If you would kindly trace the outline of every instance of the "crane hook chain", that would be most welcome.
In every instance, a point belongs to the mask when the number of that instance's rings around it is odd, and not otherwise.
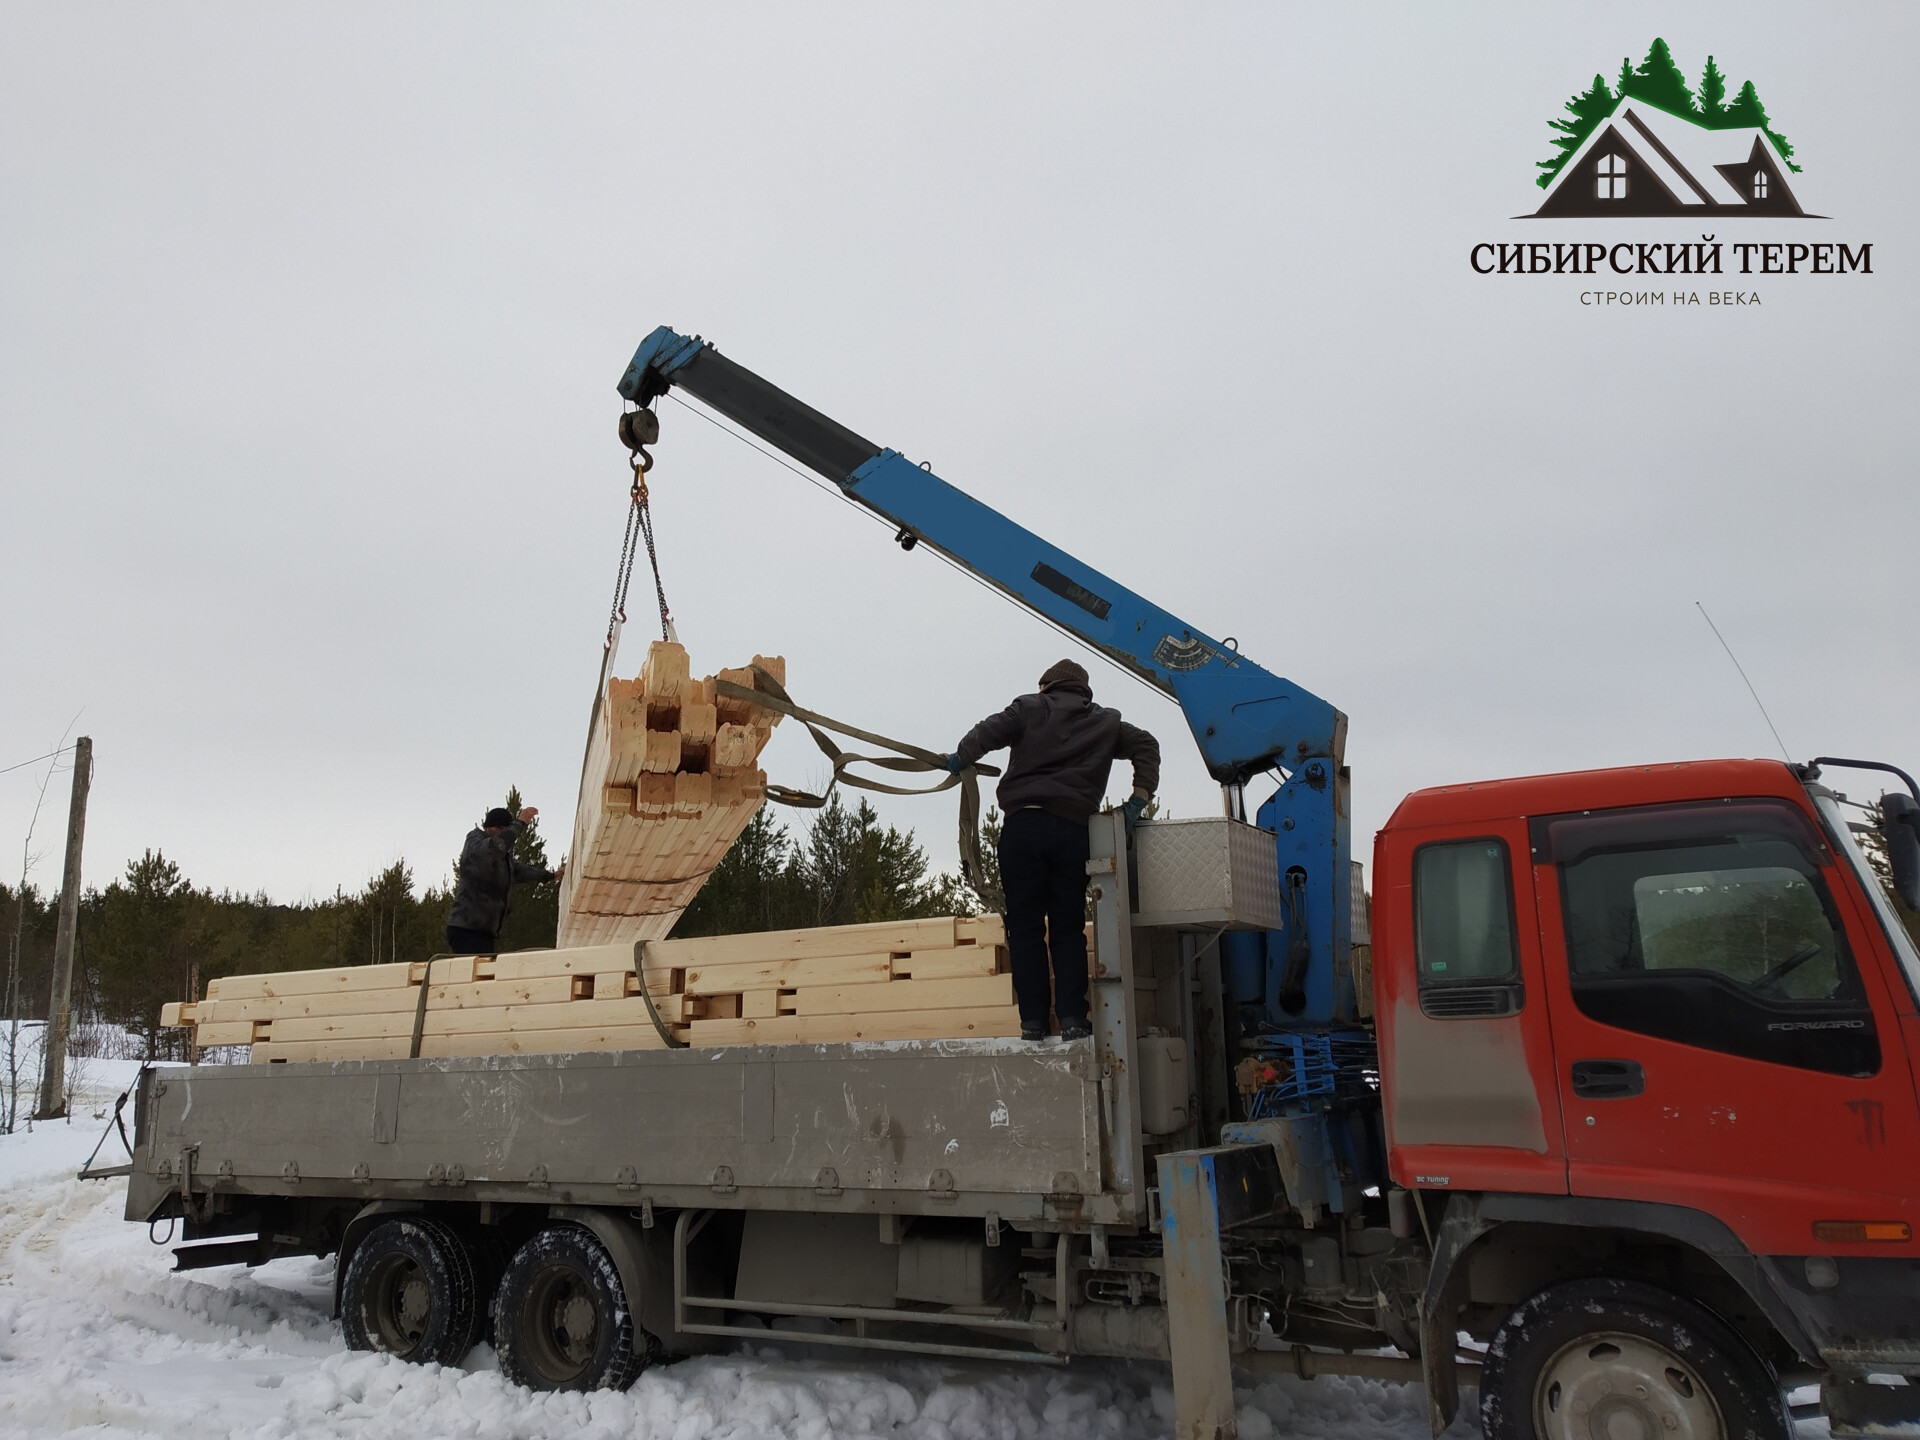
[[[653,574],[663,639],[676,639],[660,573],[645,476],[654,463],[644,446],[658,441],[658,417],[649,409],[623,413],[619,425],[619,436],[630,452],[629,462],[632,473],[630,503],[606,642],[610,649],[616,628],[626,620],[626,598],[639,543],[644,542]]]

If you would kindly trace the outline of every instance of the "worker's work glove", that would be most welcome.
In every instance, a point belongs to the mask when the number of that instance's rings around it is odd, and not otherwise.
[[[1151,801],[1151,796],[1137,790],[1120,808],[1126,832],[1130,837]]]
[[[950,753],[942,757],[939,763],[948,773],[957,774],[966,768],[965,763],[961,761],[957,754]]]

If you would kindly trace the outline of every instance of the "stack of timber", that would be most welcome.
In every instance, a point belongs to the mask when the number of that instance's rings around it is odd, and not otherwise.
[[[418,1023],[421,1056],[529,1054],[666,1048],[640,993],[633,942],[579,948],[440,958],[419,962],[224,977],[209,982],[204,1000],[166,1006],[161,1024],[192,1027],[197,1047],[250,1045],[253,1063],[406,1058]],[[662,1024],[678,1043],[703,1046],[1016,1036],[1020,1031],[1001,918],[988,914],[650,942],[641,947],[646,987]]]
[[[583,771],[570,859],[562,887],[557,945],[564,948],[663,938],[763,803],[766,777],[756,763],[780,717],[775,711],[715,694],[715,678],[753,689],[758,667],[784,686],[784,659],[755,656],[753,666],[695,680],[684,648],[675,642],[653,642],[638,676],[628,681],[610,675],[596,709]]]

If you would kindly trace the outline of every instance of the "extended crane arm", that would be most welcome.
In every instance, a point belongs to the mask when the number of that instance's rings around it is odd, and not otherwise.
[[[662,326],[645,338],[618,387],[625,399],[644,407],[676,385],[733,422],[838,485],[843,493],[895,525],[901,545],[927,544],[1176,699],[1184,712],[1210,774],[1224,784],[1239,784],[1273,766],[1291,772],[1312,758],[1342,765],[1347,718],[1330,704],[1254,663],[893,451],[876,445],[784,392],[701,341]]]

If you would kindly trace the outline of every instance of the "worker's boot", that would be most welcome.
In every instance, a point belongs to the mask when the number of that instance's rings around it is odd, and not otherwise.
[[[1068,1042],[1088,1038],[1092,1034],[1090,1022],[1084,1018],[1061,1022],[1061,1040]]]
[[[1029,1022],[1023,1021],[1021,1028],[1021,1037],[1023,1041],[1038,1043],[1046,1041],[1048,1034],[1047,1026],[1041,1022]]]

